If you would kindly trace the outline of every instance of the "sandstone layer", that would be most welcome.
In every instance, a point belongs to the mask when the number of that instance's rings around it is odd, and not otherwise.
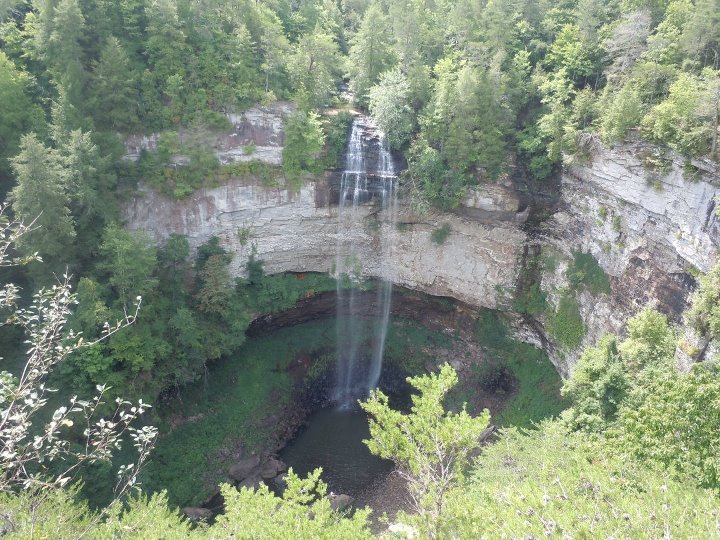
[[[679,322],[696,283],[694,276],[709,269],[715,262],[720,236],[716,205],[720,175],[716,163],[696,161],[689,165],[678,155],[632,140],[613,147],[597,147],[589,162],[566,167],[561,174],[562,193],[554,212],[542,222],[527,224],[529,198],[508,186],[482,185],[469,192],[457,210],[416,215],[407,204],[400,204],[397,227],[386,225],[372,199],[362,206],[360,228],[356,233],[357,270],[362,276],[392,279],[396,284],[434,295],[453,297],[470,305],[507,311],[518,336],[545,349],[562,375],[568,375],[581,349],[608,332],[622,332],[626,319],[648,304]],[[325,178],[306,182],[299,191],[264,186],[258,178],[232,178],[220,187],[200,189],[187,199],[175,200],[141,187],[137,196],[124,206],[124,216],[128,229],[143,230],[160,245],[173,233],[186,234],[193,250],[215,235],[233,256],[232,272],[241,277],[253,249],[268,273],[317,271],[333,273],[346,238],[339,237],[337,214],[337,173],[328,173]],[[576,293],[586,331],[582,345],[574,350],[562,350],[547,331],[548,314],[513,314],[513,297],[532,254],[557,260],[555,266],[542,270],[538,276],[552,311],[568,286],[566,271],[576,252],[591,253],[610,279],[610,293],[597,295],[581,290]],[[273,148],[275,163],[282,150],[282,126],[289,109],[284,104],[250,111],[233,119],[234,131],[215,142],[219,159],[239,153],[239,148]],[[390,265],[379,259],[381,237],[394,246]],[[433,232],[443,227],[451,232],[442,243],[433,241]],[[146,138],[151,147],[155,139]]]

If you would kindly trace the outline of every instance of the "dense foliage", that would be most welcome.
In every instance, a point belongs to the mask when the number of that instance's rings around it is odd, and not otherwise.
[[[67,357],[49,376],[49,385],[90,399],[98,385],[110,385],[105,396],[152,401],[201,379],[209,363],[239,351],[252,316],[288,307],[304,294],[336,287],[327,277],[264,276],[261,261],[251,256],[246,279],[231,279],[232,256],[213,238],[191,260],[189,239],[173,235],[157,247],[143,234],[119,226],[118,203],[141,182],[178,198],[235,173],[297,188],[305,176],[338,164],[351,116],[337,111],[344,77],[355,105],[369,110],[385,133],[388,145],[405,155],[409,167],[404,179],[422,203],[452,209],[475,184],[513,177],[541,187],[561,163],[585,159],[598,140],[610,145],[632,135],[666,146],[685,156],[717,159],[720,106],[720,7],[717,0],[510,0],[506,1],[276,0],[6,0],[0,2],[0,194],[11,203],[14,217],[34,226],[19,238],[11,254],[28,265],[3,271],[3,283],[19,283],[25,290],[3,288],[3,310],[23,309],[33,290],[61,281],[64,292],[74,285],[78,305],[64,322],[91,345],[62,352]],[[676,331],[663,316],[647,309],[628,322],[627,337],[608,336],[584,352],[563,393],[572,405],[559,420],[528,433],[508,431],[482,453],[471,473],[459,466],[430,523],[407,516],[408,525],[442,537],[519,536],[718,536],[717,496],[720,485],[720,389],[717,367],[709,362],[682,373],[675,368]],[[226,514],[213,525],[193,528],[168,507],[166,495],[133,498],[99,514],[85,506],[75,488],[3,493],[0,536],[150,538],[160,529],[168,537],[266,537],[363,538],[370,535],[365,511],[348,518],[331,511],[316,474],[305,481],[292,477],[283,501],[263,488],[258,492],[225,490]],[[379,423],[371,446],[415,471],[436,472],[423,454],[432,429],[463,440],[488,420],[445,413],[439,405],[450,373],[415,381],[433,398],[406,427],[378,396],[374,403]],[[278,100],[293,100],[296,111],[288,118],[282,168],[255,163],[220,166],[209,141],[228,124],[226,114]],[[566,350],[578,347],[586,334],[576,295],[607,293],[609,281],[590,254],[576,253],[566,275],[570,285],[552,311],[538,283],[514,297],[516,311],[529,315],[545,313],[548,331]],[[504,323],[482,313],[477,330],[510,368],[523,388],[548,384],[536,367],[547,361],[530,348],[508,342]],[[703,277],[687,322],[707,343],[720,336],[718,267]],[[245,402],[227,402],[245,419],[266,404],[270,365],[247,372]],[[125,135],[160,133],[157,148],[134,163],[122,160]],[[196,475],[207,456],[178,447],[159,452]],[[24,337],[8,324],[0,330],[4,357],[23,360]],[[218,406],[220,420],[196,436],[214,447],[237,418]],[[191,499],[193,486],[156,473],[148,486],[156,490],[173,481],[178,498]],[[108,335],[105,322],[130,318],[134,325]],[[431,236],[439,245],[455,237],[449,226],[441,226]],[[558,412],[558,403],[531,402],[542,415]],[[30,471],[43,460],[25,440]],[[498,384],[498,370],[476,374],[487,385]],[[16,379],[3,373],[0,405]],[[254,253],[248,230],[236,231],[244,248]],[[49,419],[50,435],[69,425]],[[97,413],[112,412],[108,400],[97,406]],[[518,420],[512,406],[501,422]],[[132,317],[138,296],[142,296],[142,311]]]

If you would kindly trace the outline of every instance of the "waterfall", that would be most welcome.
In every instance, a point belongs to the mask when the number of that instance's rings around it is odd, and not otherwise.
[[[377,386],[381,372],[386,337],[389,323],[392,295],[394,260],[393,230],[397,220],[397,178],[392,157],[385,144],[381,141],[380,157],[381,197],[381,204],[384,211],[380,214],[383,220],[380,230],[381,238],[380,263],[381,281],[378,285],[377,294],[377,300],[378,316],[375,331],[375,336],[367,387],[368,392]]]
[[[334,400],[346,407],[376,388],[381,373],[383,356],[390,315],[393,277],[392,235],[397,209],[397,178],[392,157],[385,145],[383,138],[366,117],[359,117],[353,122],[345,160],[345,169],[340,179],[338,210],[338,238],[336,262],[337,290],[337,376]],[[381,206],[377,216],[380,248],[378,252],[379,282],[377,286],[376,301],[373,312],[369,314],[358,305],[364,265],[361,259],[359,245],[366,235],[363,208],[367,203]],[[365,346],[369,338],[370,346]]]

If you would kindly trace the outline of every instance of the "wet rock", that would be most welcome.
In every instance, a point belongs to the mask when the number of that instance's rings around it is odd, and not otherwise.
[[[244,488],[251,489],[256,489],[260,487],[261,482],[261,478],[256,472],[238,484],[238,489]]]
[[[268,479],[276,477],[280,472],[285,471],[287,467],[284,462],[278,459],[271,457],[266,461],[260,469],[259,472],[260,477],[264,479]]]
[[[228,472],[230,477],[237,482],[242,482],[252,474],[260,465],[260,457],[256,455],[240,461],[230,467]]]
[[[331,493],[329,497],[331,507],[333,511],[340,511],[348,509],[354,501],[354,499],[348,495],[342,494],[335,495]]]
[[[186,507],[181,510],[191,521],[201,521],[210,519],[213,515],[213,513],[210,509],[198,507]]]

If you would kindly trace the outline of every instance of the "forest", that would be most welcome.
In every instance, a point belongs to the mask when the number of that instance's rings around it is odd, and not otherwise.
[[[207,523],[189,521],[178,511],[183,499],[155,478],[145,486],[142,475],[111,457],[136,452],[136,467],[152,466],[157,402],[183,395],[186,385],[201,383],[214,363],[235,354],[247,341],[246,331],[259,315],[281,313],[312,292],[336,291],[332,276],[268,274],[254,251],[240,278],[231,271],[233,256],[216,237],[193,250],[186,236],[174,233],[162,246],[122,226],[121,207],[145,186],[175,200],[185,200],[201,188],[221,185],[227,178],[247,176],[294,191],[340,165],[355,110],[371,116],[405,166],[399,179],[403,196],[417,213],[453,212],[475,186],[511,183],[524,193],[551,193],[563,168],[586,162],[597,148],[639,139],[681,155],[688,178],[698,172],[693,160],[720,162],[720,0],[0,0],[0,271],[2,275],[0,345],[0,537],[15,538],[433,538],[605,537],[624,538],[720,538],[720,373],[713,358],[680,371],[674,357],[689,329],[713,342],[720,337],[720,265],[698,276],[690,306],[679,323],[648,307],[627,321],[624,335],[607,335],[585,350],[561,389],[566,410],[531,427],[504,425],[493,444],[481,445],[477,437],[493,419],[442,405],[458,378],[449,366],[433,374],[409,373],[415,392],[411,411],[394,411],[380,390],[362,405],[371,417],[369,451],[395,462],[406,475],[415,505],[380,532],[368,509],[344,512],[331,508],[321,474],[288,477],[285,493],[221,486],[226,512]],[[281,163],[219,163],[207,141],[230,126],[229,115],[279,102],[291,102]],[[506,318],[478,314],[477,334],[492,354],[518,354]],[[125,159],[128,136],[157,134],[157,151],[142,151],[137,161]],[[646,167],[660,173],[667,164],[650,156]],[[435,462],[437,437],[447,455]],[[517,312],[531,313],[533,297]]]

